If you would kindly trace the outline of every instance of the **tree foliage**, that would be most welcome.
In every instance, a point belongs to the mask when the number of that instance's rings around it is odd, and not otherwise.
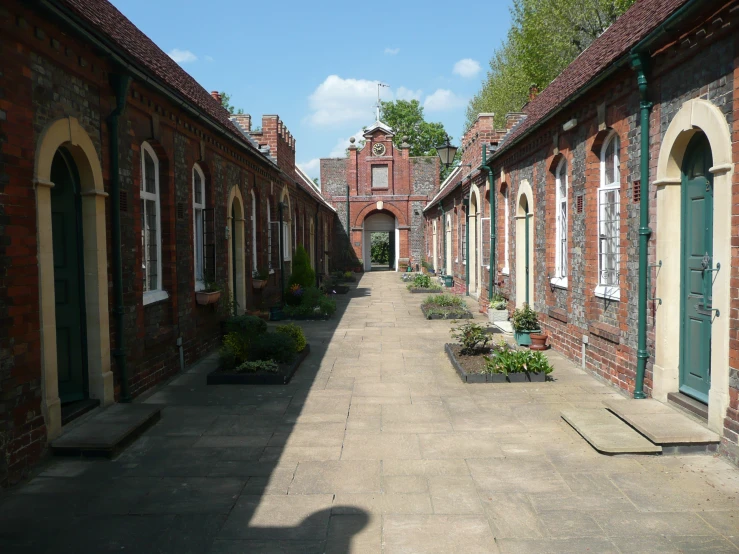
[[[534,83],[542,90],[633,4],[635,0],[514,0],[512,10],[512,25],[504,42],[494,53],[489,63],[490,68],[480,90],[472,99],[467,109],[467,124],[471,126],[479,113],[488,112],[496,113],[496,124],[502,126],[506,113],[519,111],[527,101],[529,87]]]
[[[244,114],[244,110],[241,108],[236,108],[230,104],[230,100],[231,96],[226,91],[220,92],[221,98],[221,103],[224,108],[232,115],[239,115]]]
[[[389,237],[389,233],[371,233],[371,259],[372,263],[384,264],[388,264],[390,260]]]

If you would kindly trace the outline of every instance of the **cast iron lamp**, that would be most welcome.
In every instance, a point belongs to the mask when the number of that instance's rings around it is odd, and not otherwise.
[[[441,145],[436,147],[437,154],[442,164],[448,169],[453,162],[458,149],[459,148],[451,144],[450,139],[447,134],[445,143]]]

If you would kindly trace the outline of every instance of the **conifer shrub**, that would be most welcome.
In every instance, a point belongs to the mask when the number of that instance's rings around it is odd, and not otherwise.
[[[288,281],[288,288],[296,284],[300,285],[304,289],[315,286],[315,272],[311,267],[308,253],[303,246],[298,246],[295,251],[293,258],[293,262],[292,273]]]

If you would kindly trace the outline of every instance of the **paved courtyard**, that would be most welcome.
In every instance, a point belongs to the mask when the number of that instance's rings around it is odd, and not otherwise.
[[[114,461],[63,459],[50,460],[33,480],[0,496],[0,553],[16,553],[319,553],[323,552],[414,553],[739,552],[739,470],[710,455],[649,457],[599,455],[559,417],[564,407],[597,407],[621,395],[553,352],[554,384],[463,385],[442,352],[451,322],[423,320],[418,307],[424,296],[408,294],[396,273],[365,274],[356,290],[339,299],[339,310],[333,321],[304,324],[313,351],[290,385],[283,387],[205,386],[205,374],[215,366],[215,356],[203,361],[141,401],[165,405],[161,420]]]

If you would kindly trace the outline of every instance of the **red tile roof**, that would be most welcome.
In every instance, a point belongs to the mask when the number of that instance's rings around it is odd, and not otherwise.
[[[107,0],[61,0],[61,2],[77,14],[96,31],[111,41],[138,64],[158,78],[164,85],[172,89],[233,134],[233,137],[243,143],[244,139],[229,118],[229,113],[191,76],[185,71],[127,18]],[[249,144],[250,151],[256,150]]]
[[[158,78],[162,84],[183,96],[186,100],[227,130],[241,144],[246,145],[247,149],[260,158],[271,164],[266,155],[260,152],[249,140],[244,137],[241,131],[230,119],[230,115],[217,100],[137,27],[107,0],[60,0],[95,31],[109,40],[134,62]],[[291,176],[311,196],[331,207],[310,185],[301,183],[299,176]]]
[[[561,73],[533,100],[526,107],[527,117],[508,134],[498,150],[492,157],[496,158],[509,149],[516,140],[534,128],[556,109],[563,107],[572,96],[628,52],[640,41],[645,38],[688,0],[639,0],[620,17]]]

